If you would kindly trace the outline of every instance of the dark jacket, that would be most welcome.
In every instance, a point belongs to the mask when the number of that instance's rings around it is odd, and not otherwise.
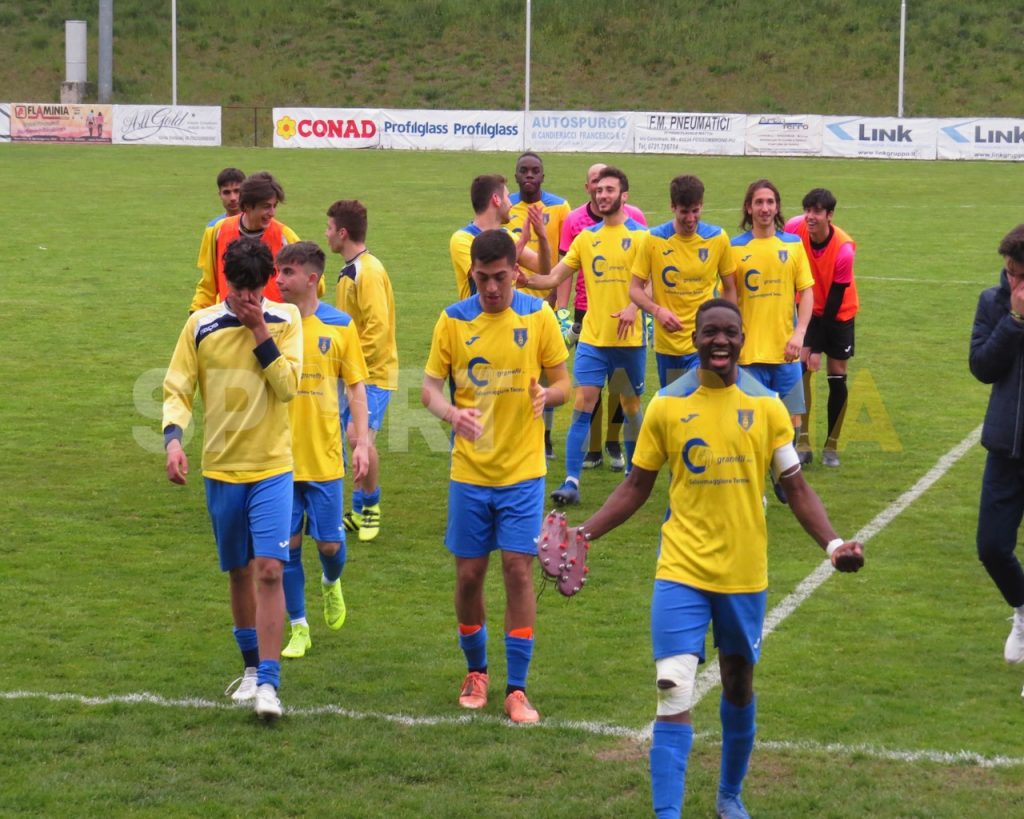
[[[1021,458],[1024,453],[1024,323],[1019,323],[1010,316],[1010,288],[1004,270],[1000,276],[1000,285],[984,290],[980,295],[971,336],[969,362],[971,372],[979,381],[992,385],[981,438],[983,446],[990,451],[1012,458]]]

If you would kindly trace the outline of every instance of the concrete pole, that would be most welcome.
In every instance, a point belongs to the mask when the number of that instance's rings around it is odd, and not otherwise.
[[[103,103],[110,103],[112,96],[112,52],[113,30],[113,0],[99,0],[99,17],[98,21],[99,35],[98,82],[98,102]]]

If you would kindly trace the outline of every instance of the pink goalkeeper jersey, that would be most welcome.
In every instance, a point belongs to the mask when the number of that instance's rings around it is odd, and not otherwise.
[[[569,249],[576,236],[587,228],[595,224],[599,221],[590,211],[589,203],[585,203],[579,207],[571,211],[566,217],[563,223],[559,245],[559,253],[564,255]],[[577,310],[585,311],[587,307],[587,299],[584,275],[577,275],[576,280],[576,296],[574,305]],[[628,217],[645,226],[647,225],[645,214],[638,208],[627,203],[624,207]]]

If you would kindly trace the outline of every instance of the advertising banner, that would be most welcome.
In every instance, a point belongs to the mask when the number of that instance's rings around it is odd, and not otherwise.
[[[0,103],[0,142],[10,142],[10,103]]]
[[[635,153],[696,154],[742,156],[744,152],[746,118],[745,114],[647,112],[634,114],[635,128]]]
[[[273,148],[380,148],[380,109],[274,108],[272,113],[274,126]]]
[[[449,111],[405,109],[385,109],[380,112],[379,127],[382,148],[408,149],[514,151],[521,151],[523,147],[523,114],[519,112],[477,110]]]
[[[113,144],[148,144],[210,146],[221,146],[221,108],[217,106],[159,106],[115,105],[113,113]]]
[[[12,142],[43,142],[58,143],[73,142],[110,144],[113,115],[111,105],[84,105],[56,103],[11,103],[10,137]]]
[[[1004,160],[1024,161],[1024,120],[986,118],[965,120],[944,119],[939,121],[937,137],[937,155],[939,159]]]
[[[745,153],[751,156],[820,156],[822,151],[823,116],[818,115],[774,115],[764,114],[746,116]]]
[[[532,150],[540,152],[588,152],[631,153],[633,149],[633,114],[627,112],[532,111],[526,114],[526,144]]]
[[[938,121],[933,119],[869,118],[849,117],[825,117],[824,122],[822,155],[832,157],[887,159],[936,159]]]

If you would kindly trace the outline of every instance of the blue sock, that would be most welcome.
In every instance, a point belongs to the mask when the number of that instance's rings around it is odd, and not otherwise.
[[[364,506],[364,496],[362,490],[354,488],[352,496],[352,510],[357,513],[361,513]]]
[[[582,465],[589,441],[592,412],[573,411],[573,419],[567,433],[566,440],[566,471],[568,476],[575,479],[578,484],[582,469]]]
[[[478,631],[469,635],[459,634],[459,645],[465,655],[468,670],[475,670],[486,669],[488,663],[487,656],[487,628],[484,624]]]
[[[653,740],[649,755],[653,807],[656,816],[663,819],[677,819],[681,815],[685,791],[685,778],[688,759],[693,739],[693,729],[691,724],[656,721],[653,728]]]
[[[258,642],[255,628],[239,628],[235,627],[234,632],[236,642],[243,656],[244,667],[249,668],[256,668],[259,664]]]
[[[326,556],[321,552],[319,557],[323,572],[324,577],[331,583],[339,579],[342,573],[346,560],[347,551],[345,542],[341,542],[339,549],[333,556]]]
[[[505,634],[505,644],[507,664],[507,684],[513,689],[525,689],[529,666],[532,656],[534,642],[533,638],[516,637]]]
[[[755,720],[756,714],[756,697],[745,707],[740,708],[729,703],[723,695],[720,705],[720,715],[722,726],[722,747],[719,792],[731,795],[739,795],[746,774],[753,747],[756,730]]]
[[[266,659],[259,661],[257,676],[257,685],[268,683],[272,684],[277,689],[280,685],[280,665],[279,661]]]
[[[625,470],[627,473],[631,470],[633,457],[643,418],[642,410],[634,414],[624,416],[624,429],[623,433],[625,456]]]
[[[302,560],[302,552],[301,547],[289,550],[289,560],[284,564],[283,573],[283,585],[285,597],[286,609],[290,620],[294,621],[305,617],[306,613],[305,606],[305,578]]]
[[[381,495],[381,489],[379,485],[372,493],[362,493],[363,499],[363,508],[376,505],[379,503]]]

